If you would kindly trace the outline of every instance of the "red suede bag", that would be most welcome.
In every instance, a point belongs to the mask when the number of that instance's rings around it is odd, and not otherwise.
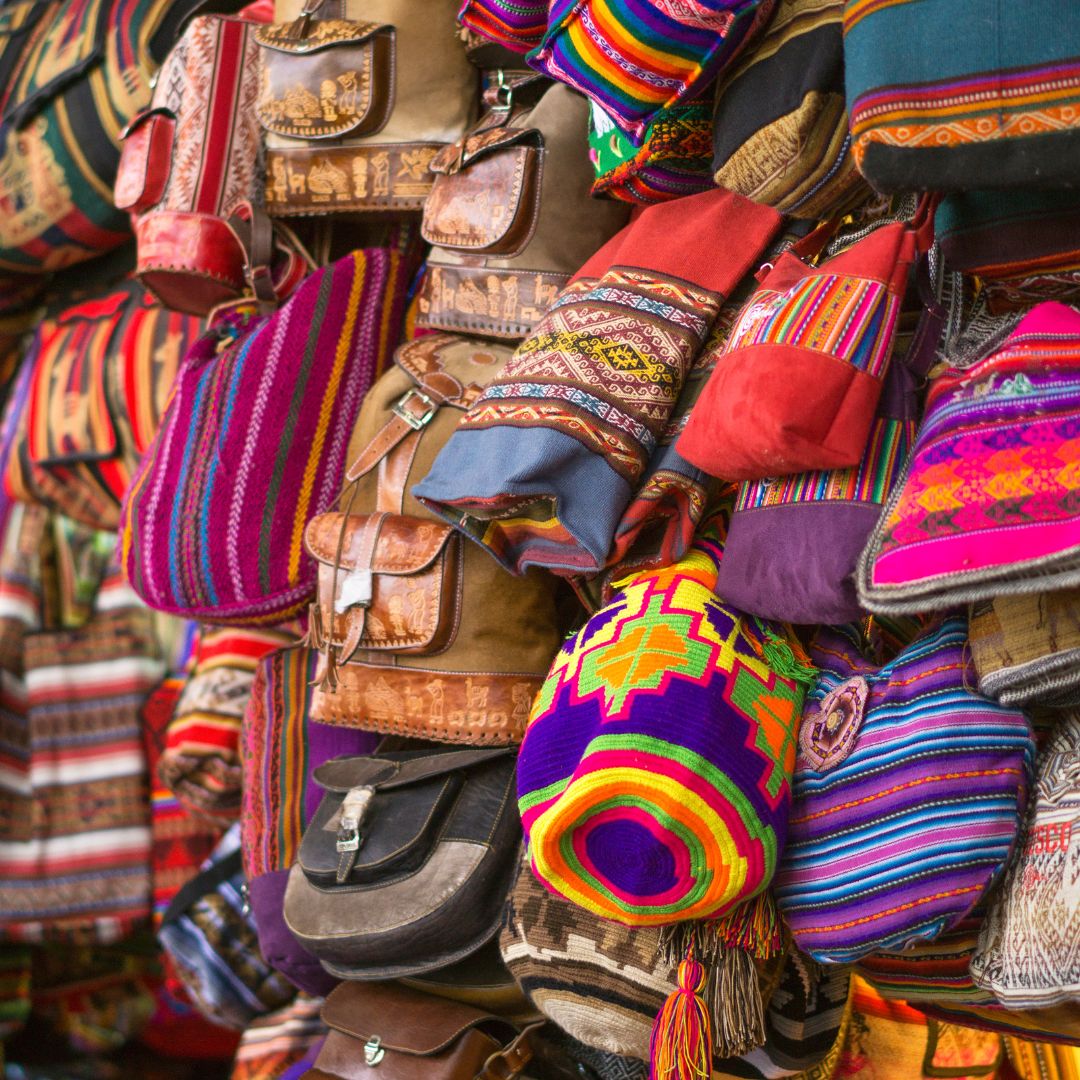
[[[761,284],[741,312],[730,335],[716,346],[721,354],[676,446],[678,452],[691,464],[712,475],[729,480],[750,481],[813,470],[828,470],[858,465],[866,447],[892,349],[900,307],[917,250],[925,250],[929,202],[925,200],[911,223],[889,222],[815,268],[803,261],[826,244],[834,229],[827,225],[807,236],[758,276]]]

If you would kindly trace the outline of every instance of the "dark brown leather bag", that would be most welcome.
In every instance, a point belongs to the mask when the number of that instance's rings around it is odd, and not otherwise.
[[[448,335],[430,335],[400,347],[393,366],[371,390],[363,406],[350,446],[349,486],[338,501],[341,509],[317,516],[305,530],[305,546],[319,564],[317,599],[311,613],[311,644],[323,654],[312,708],[314,719],[391,734],[469,744],[506,745],[522,740],[531,704],[561,640],[554,578],[540,571],[511,576],[478,545],[469,542],[419,504],[409,491],[426,473],[463,414],[509,359],[511,348]]]
[[[563,84],[554,84],[536,73],[501,79],[485,96],[490,109],[466,137],[437,153],[430,165],[435,178],[424,210],[422,233],[433,248],[418,303],[418,323],[427,327],[512,339],[525,337],[570,278],[627,220],[629,208],[625,203],[591,198],[594,171],[582,149],[583,133],[588,130],[588,102]]]
[[[539,1023],[520,1030],[509,1022],[467,1005],[442,999],[395,984],[370,985],[345,982],[330,993],[322,1009],[322,1017],[330,1031],[313,1068],[303,1075],[308,1080],[512,1080],[520,1076],[533,1058],[531,1038]]]
[[[432,183],[429,164],[440,148],[459,139],[474,119],[478,77],[455,33],[456,0],[275,0],[275,14],[279,21],[256,31],[264,72],[258,111],[267,146],[266,210],[273,216],[308,215],[363,211],[420,211]]]
[[[390,752],[373,757],[339,758],[319,766],[313,775],[326,794],[305,831],[284,897],[284,919],[294,936],[334,977],[370,981],[415,975],[445,967],[475,953],[498,933],[522,834],[515,803],[515,762],[512,748]]]

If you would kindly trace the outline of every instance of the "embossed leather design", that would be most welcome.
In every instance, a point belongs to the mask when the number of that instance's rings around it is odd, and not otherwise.
[[[461,598],[461,539],[450,526],[396,514],[350,515],[334,512],[316,516],[304,532],[306,549],[319,561],[318,610],[322,625],[316,631],[320,645],[331,640],[338,645],[344,663],[360,649],[432,655],[448,647],[454,641]],[[357,573],[370,579],[370,602],[345,605]],[[370,543],[365,544],[367,530],[375,530]]]
[[[376,134],[386,125],[392,108],[394,92],[394,55],[395,33],[392,26],[335,19],[310,22],[304,35],[296,23],[278,23],[258,28],[254,36],[262,51],[263,76],[258,105],[259,120],[265,130],[290,138],[317,140]]]
[[[380,787],[381,759],[374,766],[361,759],[344,759],[328,764],[320,775],[332,783],[302,839],[299,860],[290,873],[283,911],[290,930],[330,973],[343,978],[374,980],[434,970],[467,956],[495,936],[521,833],[515,802],[515,756],[510,748],[487,751],[450,752],[412,751],[384,754],[379,757],[414,768],[417,780],[394,785],[394,777]],[[340,813],[346,794],[340,790],[349,774],[374,791],[358,824],[358,848],[341,853],[337,846]],[[437,758],[433,772],[424,768],[427,758]]]
[[[114,202],[118,209],[140,213],[162,200],[169,179],[176,128],[176,118],[166,110],[153,110],[142,113],[123,132],[124,146],[114,190]]]
[[[427,241],[453,250],[511,257],[525,249],[535,230],[538,216],[543,163],[542,135],[534,130],[496,129],[467,139],[464,147],[449,147],[436,156],[430,168],[436,176],[424,208],[422,234]]]

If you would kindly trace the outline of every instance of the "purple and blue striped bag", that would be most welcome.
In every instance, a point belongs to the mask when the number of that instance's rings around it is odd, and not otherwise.
[[[301,543],[306,524],[334,502],[343,482],[348,442],[364,395],[397,346],[413,260],[395,248],[357,250],[310,276],[279,310],[263,316],[252,303],[229,306],[184,357],[160,428],[127,492],[121,516],[121,561],[132,587],[150,607],[204,622],[240,625],[277,625],[301,612],[315,593],[316,563]]]
[[[789,832],[774,883],[776,899],[798,947],[820,962],[851,963],[880,950],[897,950],[937,938],[965,919],[1001,872],[1017,836],[1033,761],[1033,739],[1025,714],[980,696],[967,649],[967,618],[954,615],[939,621],[880,669],[862,657],[856,628],[821,629],[809,654],[820,676],[805,705],[800,731]]]

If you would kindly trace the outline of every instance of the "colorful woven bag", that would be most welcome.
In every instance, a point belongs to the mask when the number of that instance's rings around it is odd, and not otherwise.
[[[632,925],[651,926],[722,914],[767,888],[786,834],[797,725],[804,688],[780,675],[760,656],[761,640],[738,613],[723,607],[713,592],[720,549],[713,542],[702,541],[674,567],[629,578],[616,598],[565,643],[534,705],[519,761],[517,792],[534,871],[548,887],[594,913]]]
[[[989,7],[981,0],[925,0],[882,3],[877,0],[847,0],[844,17],[846,89],[856,163],[878,191],[952,191],[993,187],[1073,187],[1080,162],[1080,7],[1067,0],[1035,0]]]
[[[696,0],[691,4],[637,0],[551,0],[546,31],[539,45],[525,58],[531,67],[567,84],[601,105],[628,134],[640,139],[660,110],[694,97],[708,85],[737,52],[747,37],[762,26],[774,8],[774,0]]]
[[[302,611],[314,593],[317,566],[302,546],[303,529],[312,517],[329,508],[342,485],[347,443],[363,396],[391,356],[400,330],[406,291],[413,270],[411,257],[394,248],[358,250],[312,275],[279,311],[261,318],[253,305],[236,305],[221,316],[185,357],[160,429],[129,488],[123,509],[121,551],[126,573],[137,593],[152,607],[206,622],[275,625]]]
[[[258,662],[263,656],[296,640],[297,635],[286,628],[239,629],[208,626],[202,628],[192,664],[166,733],[164,749],[158,767],[158,775],[191,814],[226,827],[239,816],[241,801],[241,769],[239,746],[241,722],[251,694]]]
[[[1042,592],[1080,584],[1080,518],[1076,505],[1080,474],[1068,467],[1080,406],[1080,312],[1054,302],[1033,308],[1005,340],[975,364],[948,369],[932,382],[921,427],[904,475],[889,500],[861,558],[856,582],[861,605],[871,611],[884,614],[946,609],[971,601],[1007,595]]]
[[[802,720],[788,840],[775,881],[776,900],[798,947],[822,962],[850,962],[882,949],[900,949],[933,939],[961,922],[1003,869],[1017,834],[1034,750],[1030,729],[1025,715],[978,696],[966,652],[966,619],[952,616],[936,624],[880,670],[861,656],[856,631],[821,629],[809,653],[820,672]]]
[[[718,85],[712,124],[714,129],[712,171],[717,185],[796,217],[817,220],[847,211],[871,193],[856,169],[852,155],[844,95],[842,20],[844,0],[781,0],[762,38],[748,47]]]
[[[363,755],[374,751],[380,736],[353,728],[326,725],[309,719],[318,654],[302,646],[271,652],[259,662],[242,725],[241,738],[242,786],[241,827],[244,870],[262,952],[268,962],[304,991],[326,995],[335,983],[315,958],[298,944],[283,920],[283,901],[290,868],[296,862],[300,841],[325,792],[312,778],[313,769],[337,757]]]
[[[539,45],[547,26],[548,7],[547,0],[463,0],[458,16],[461,25],[489,40],[495,42],[516,53],[524,53]]]
[[[970,968],[976,983],[1009,1008],[1041,1008],[1068,1004],[1080,1006],[1080,885],[1077,872],[1080,854],[1080,712],[1063,712],[1039,755],[1035,785],[1020,847],[991,903]]]
[[[723,343],[712,374],[678,442],[678,450],[690,463],[722,479],[754,481],[788,474],[859,466],[865,451],[891,356],[901,307],[918,245],[925,244],[929,204],[924,205],[911,225],[895,221],[884,224],[833,257],[813,267],[803,260],[819,254],[830,236],[829,225],[811,233],[764,271],[760,287],[746,304],[730,336]]]
[[[854,580],[858,559],[879,518],[882,506],[903,470],[918,424],[918,401],[913,378],[903,363],[894,362],[885,376],[885,387],[861,462],[857,467],[804,473],[743,483],[736,499],[717,583],[717,593],[740,610],[765,618],[801,624],[838,624],[861,618]]]
[[[134,280],[94,288],[88,298],[52,311],[38,326],[30,346],[33,368],[24,412],[4,483],[11,496],[33,499],[94,528],[113,531],[118,527],[122,498],[141,457],[152,441],[184,354],[201,332],[200,320],[165,310]]]
[[[512,573],[537,565],[565,575],[596,573],[608,563],[619,521],[642,477],[689,372],[724,302],[781,226],[779,214],[729,193],[716,190],[649,207],[586,263],[500,373],[468,411],[414,494],[425,506],[485,546]]]
[[[112,192],[120,155],[119,132],[150,99],[150,79],[168,51],[178,26],[201,5],[191,0],[34,0],[6,6],[0,49],[0,269],[32,274],[59,270],[119,246],[130,236],[125,214],[113,205]]]

